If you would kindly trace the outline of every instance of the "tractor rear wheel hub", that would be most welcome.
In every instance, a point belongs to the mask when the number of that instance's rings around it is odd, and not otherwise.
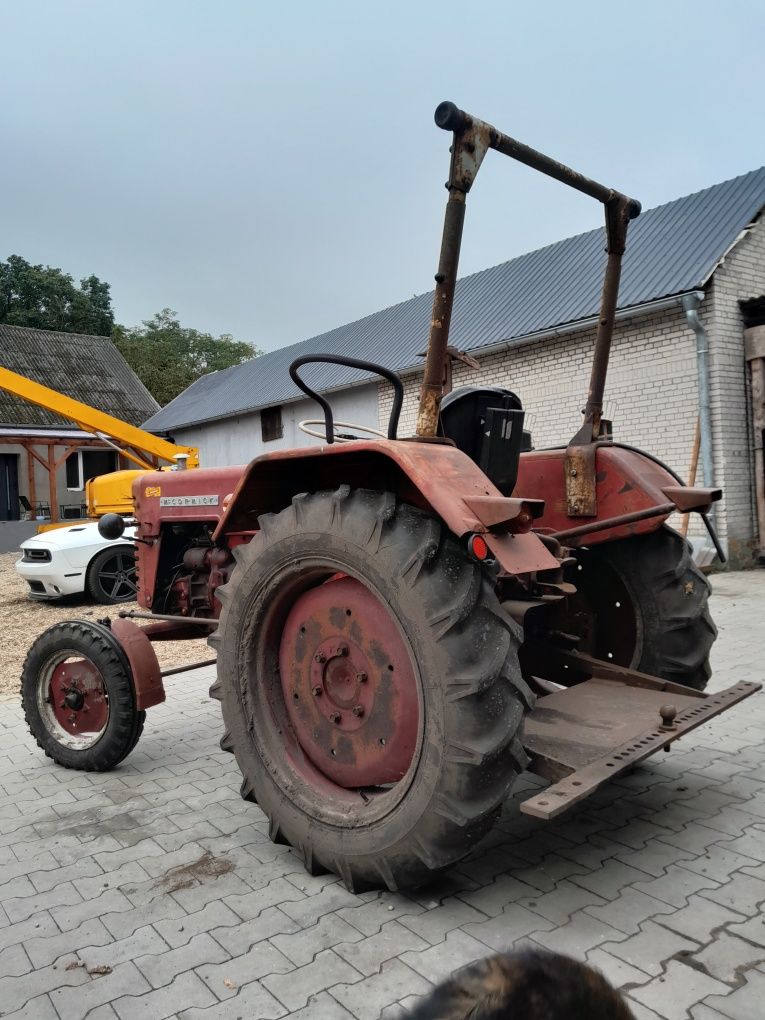
[[[279,652],[281,684],[290,722],[305,754],[329,779],[346,788],[382,786],[399,781],[409,768],[416,749],[419,714],[417,685],[409,653],[396,623],[383,603],[361,583],[346,576],[326,582],[298,596],[285,621]]]

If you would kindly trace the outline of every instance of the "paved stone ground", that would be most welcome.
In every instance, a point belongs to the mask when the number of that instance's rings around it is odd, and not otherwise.
[[[146,733],[128,762],[108,776],[67,772],[51,764],[31,745],[16,701],[0,704],[0,1016],[35,1020],[130,1020],[309,1017],[313,1020],[390,1020],[459,965],[525,940],[588,960],[624,991],[637,1018],[754,1020],[765,1016],[765,696],[756,696],[627,776],[617,778],[574,811],[550,824],[524,818],[511,801],[491,837],[441,884],[413,895],[349,894],[331,877],[309,878],[287,848],[271,845],[260,811],[238,798],[239,779],[232,757],[219,751],[219,706],[206,698],[209,669],[170,679],[168,704],[150,711]],[[763,676],[765,571],[715,577],[714,611],[721,631],[715,654],[715,687]]]

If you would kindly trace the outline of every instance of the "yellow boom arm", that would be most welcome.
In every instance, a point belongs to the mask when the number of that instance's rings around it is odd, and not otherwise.
[[[138,451],[142,451],[176,466],[184,466],[179,462],[185,460],[188,468],[199,467],[198,449],[174,444],[83,403],[0,366],[0,387],[32,403],[52,411],[74,422],[83,430],[118,445],[123,455],[146,470],[155,470],[155,465],[143,459]]]

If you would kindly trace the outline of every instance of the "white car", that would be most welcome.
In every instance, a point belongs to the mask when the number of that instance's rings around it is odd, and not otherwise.
[[[129,540],[134,534],[136,528],[127,528],[119,540],[106,540],[99,533],[96,521],[48,530],[25,541],[20,546],[22,556],[16,563],[17,573],[28,582],[31,597],[38,599],[55,599],[85,592],[96,602],[107,604],[134,601],[137,589],[134,545]]]

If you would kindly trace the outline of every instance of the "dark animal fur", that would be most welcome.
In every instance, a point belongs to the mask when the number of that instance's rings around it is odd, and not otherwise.
[[[517,952],[492,956],[465,967],[439,986],[411,1013],[411,1020],[635,1020],[620,995],[599,972],[571,958],[539,950],[528,949]]]

